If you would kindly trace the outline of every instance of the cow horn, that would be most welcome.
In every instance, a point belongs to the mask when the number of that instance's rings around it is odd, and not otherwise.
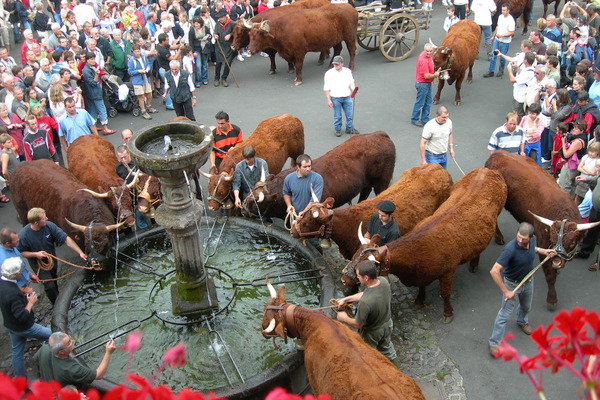
[[[264,199],[264,191],[263,193],[262,189],[258,195],[257,203],[261,203]]]
[[[243,23],[243,26],[248,29],[252,29],[253,25],[251,21],[246,19],[242,19]]]
[[[226,173],[221,174],[224,176],[224,180],[227,181],[232,181],[234,177],[234,175],[233,174],[229,175]]]
[[[435,45],[432,41],[430,37],[429,38],[429,43],[436,48],[439,47]]]
[[[102,194],[101,194],[90,189],[84,188],[86,189],[80,189],[77,191],[83,191],[87,192],[97,198],[108,198],[110,195],[108,191]]]
[[[539,216],[530,211],[529,212],[531,215],[540,222],[550,227],[553,225],[553,221],[549,219],[542,217]]]
[[[276,323],[275,318],[272,318],[269,323],[268,327],[264,330],[262,331],[265,333],[271,333],[274,329],[276,325]]]
[[[206,173],[199,169],[198,171],[199,171],[201,175],[208,179],[211,179],[213,175],[208,173]]]
[[[362,233],[362,221],[361,221],[358,228],[358,237],[361,243],[361,244],[366,245],[369,243]]]
[[[591,223],[577,224],[577,230],[579,231],[583,230],[587,230],[599,225],[600,225],[600,222],[593,222],[595,223]]]
[[[134,178],[132,182],[126,185],[127,188],[130,189],[136,186],[139,180],[139,176],[143,173],[139,170],[134,173]],[[146,181],[148,182],[150,178]]]
[[[376,260],[375,256],[371,254],[372,255],[370,255],[366,258],[369,258],[367,259],[375,263],[379,264],[379,262],[380,261]]]
[[[274,288],[267,277],[266,279],[266,283],[267,287],[269,290],[271,298],[275,299],[277,298],[277,294]]]
[[[266,180],[266,176],[264,168],[264,165],[261,165],[261,173],[260,182],[265,182]]]
[[[84,233],[86,232],[86,227],[82,225],[76,224],[70,221],[66,218],[65,217],[66,222],[73,228],[78,230]]]
[[[261,22],[259,28],[260,30],[269,33],[270,31],[270,27],[267,20],[265,20]]]
[[[127,222],[125,221],[122,222],[117,224],[107,225],[106,228],[105,227],[107,233],[108,233],[119,228]]]
[[[314,202],[318,203],[319,201],[319,199],[313,189],[312,182],[310,185],[310,190],[313,203]]]

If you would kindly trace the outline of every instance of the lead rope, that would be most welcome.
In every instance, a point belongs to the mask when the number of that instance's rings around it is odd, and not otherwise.
[[[286,217],[284,221],[284,226],[290,233],[293,226],[296,222],[297,216],[298,216],[294,209],[286,214]]]
[[[47,254],[46,262],[44,259],[38,259],[37,262],[38,269],[36,275],[39,275],[40,271],[49,271],[53,269],[55,264],[54,259],[63,263],[77,268],[89,270],[93,270],[97,271],[103,269],[94,261],[92,261],[90,266],[80,266],[59,258],[51,254]],[[76,272],[75,270],[56,278],[40,280],[38,281],[42,283],[46,282],[57,281],[66,277]]]

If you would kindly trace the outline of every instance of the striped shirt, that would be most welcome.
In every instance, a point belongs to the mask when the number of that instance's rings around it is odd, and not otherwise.
[[[499,150],[504,150],[513,153],[518,154],[520,146],[523,141],[524,137],[522,129],[518,127],[515,130],[512,134],[506,132],[504,124],[493,132],[491,136],[490,140],[488,144],[488,150],[492,151]]]

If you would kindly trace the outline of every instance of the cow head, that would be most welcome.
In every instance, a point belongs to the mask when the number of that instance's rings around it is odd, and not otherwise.
[[[545,229],[549,237],[549,241],[551,248],[555,250],[557,254],[552,260],[552,268],[559,269],[564,267],[566,262],[571,260],[575,255],[577,246],[584,237],[587,229],[600,225],[600,222],[580,224],[566,220],[558,221],[553,221],[530,212],[536,220],[547,226]]]
[[[241,208],[241,212],[242,216],[247,217],[259,217],[259,208],[258,203],[262,203],[268,193],[268,187],[266,183],[266,172],[262,166],[261,168],[261,175],[260,179],[254,186],[251,192],[246,196],[242,202]]]
[[[138,193],[137,198],[137,210],[142,213],[146,215],[147,217],[152,218],[154,214],[154,211],[157,205],[161,201],[160,196],[160,183],[156,177],[147,176],[146,180],[143,187],[142,191]]]
[[[436,48],[432,57],[434,64],[434,69],[436,70],[441,69],[445,72],[440,76],[440,79],[449,79],[448,71],[450,71],[452,67],[454,61],[454,57],[453,50],[448,47],[439,47]]]
[[[333,217],[331,210],[334,204],[334,199],[330,197],[321,203],[317,202],[311,203],[310,207],[305,214],[305,216],[292,225],[290,232],[294,238],[308,239],[309,238],[318,238],[329,239],[331,231],[326,228],[331,227],[331,221]]]
[[[120,185],[115,187],[110,187],[108,191],[103,192],[101,187],[98,187],[98,193],[90,189],[80,189],[80,191],[84,191],[89,193],[95,197],[105,199],[109,206],[117,216],[119,221],[124,221],[127,226],[130,227],[135,225],[135,220],[133,212],[133,202],[131,197],[130,186],[135,184],[134,182],[126,186],[124,180],[120,179]]]
[[[236,21],[233,30],[233,40],[231,45],[232,49],[236,50],[246,47],[250,42],[250,37],[249,33],[253,26],[252,21],[241,18]]]
[[[356,266],[361,262],[367,260],[375,262],[379,267],[379,275],[384,276],[388,276],[390,261],[387,247],[379,248],[379,244],[381,239],[379,234],[375,234],[368,241],[364,236],[362,232],[362,221],[359,225],[357,234],[361,244],[354,254],[351,261],[343,268],[342,272],[341,281],[344,286],[352,288],[358,285],[359,283],[355,270]]]
[[[286,343],[288,336],[292,338],[297,337],[292,315],[294,306],[286,304],[286,300],[284,294],[285,286],[280,286],[277,293],[267,277],[266,282],[271,296],[264,308],[263,319],[261,325],[261,331],[264,338],[273,338],[273,344],[276,348],[275,339],[278,337],[284,339]]]
[[[269,22],[265,20],[259,24],[255,24],[250,31],[250,42],[248,46],[248,49],[250,53],[254,54],[259,52],[266,48],[270,47],[271,41],[275,39],[274,35],[270,34],[270,27]]]
[[[227,210],[233,208],[233,203],[231,197],[231,190],[234,171],[222,171],[221,173],[217,173],[216,167],[211,167],[208,174],[201,171],[199,172],[209,180],[208,185],[208,208],[212,211],[216,211],[222,207]]]
[[[88,226],[76,224],[65,218],[66,222],[75,230],[77,231],[76,239],[81,236],[85,245],[85,253],[88,257],[88,259],[101,260],[108,252],[112,244],[110,233],[124,225],[126,221],[120,222],[122,223],[107,225],[102,223],[90,222]]]

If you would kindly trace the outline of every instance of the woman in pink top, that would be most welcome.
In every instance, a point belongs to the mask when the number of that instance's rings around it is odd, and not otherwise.
[[[538,165],[542,166],[541,157],[541,143],[540,141],[542,133],[545,127],[544,122],[539,118],[541,111],[541,105],[538,103],[533,103],[528,109],[528,114],[523,117],[519,126],[523,129],[524,135],[524,149],[525,155],[535,160]]]

